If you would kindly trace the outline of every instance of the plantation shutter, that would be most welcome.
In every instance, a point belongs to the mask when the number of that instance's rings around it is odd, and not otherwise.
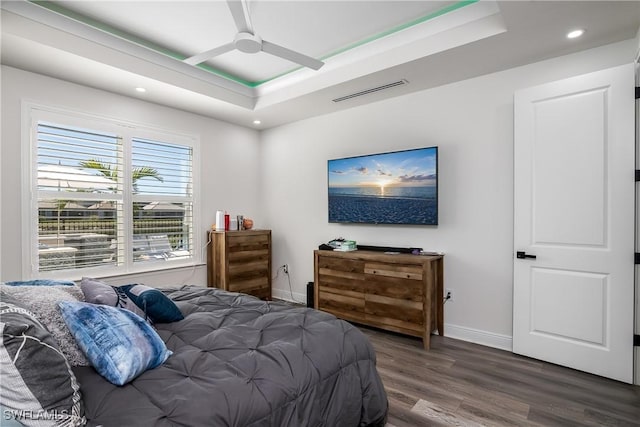
[[[193,256],[193,150],[191,146],[139,138],[132,138],[132,173],[131,186],[133,205],[132,213],[133,231],[133,262],[180,259]]]
[[[29,219],[26,229],[30,237],[30,273],[33,277],[78,278],[83,275],[99,277],[190,265],[200,252],[194,232],[196,217],[194,213],[194,150],[198,149],[198,138],[94,117],[46,111],[32,108],[30,172],[31,210],[38,215]]]
[[[38,214],[38,246],[37,271],[45,271],[75,269],[106,265],[116,265],[123,249],[120,238],[123,228],[122,216],[123,182],[117,171],[122,170],[123,157],[122,140],[117,135],[90,129],[85,129],[39,121],[37,125],[37,170],[36,178]]]

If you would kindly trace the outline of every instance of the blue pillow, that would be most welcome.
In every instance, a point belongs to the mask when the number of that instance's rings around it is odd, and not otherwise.
[[[185,319],[182,314],[174,302],[159,290],[143,285],[133,284],[120,286],[116,288],[118,292],[124,292],[129,299],[148,316],[151,321],[155,323],[169,323]]]
[[[68,286],[75,286],[75,283],[72,281],[59,280],[39,279],[23,281],[12,281],[4,283],[10,286],[59,286],[63,285]]]
[[[165,362],[172,352],[166,348],[165,344],[150,324],[137,315],[127,310],[109,306],[78,302],[68,302],[64,301],[59,303],[63,318],[79,346],[98,373],[115,385],[124,385],[149,369],[154,368]]]

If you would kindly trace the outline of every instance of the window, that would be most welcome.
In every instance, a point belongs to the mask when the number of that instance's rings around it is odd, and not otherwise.
[[[31,267],[31,276],[65,274],[79,276],[92,273],[116,274],[190,264],[199,256],[194,239],[194,151],[197,147],[193,138],[102,120],[70,116],[38,110],[32,110],[32,192],[35,196],[30,207],[37,212],[30,234],[34,240]]]

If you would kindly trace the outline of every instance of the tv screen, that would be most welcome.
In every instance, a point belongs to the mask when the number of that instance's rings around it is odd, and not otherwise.
[[[438,225],[438,151],[437,147],[424,148],[328,160],[328,200],[329,222],[336,223],[410,224],[427,225]]]

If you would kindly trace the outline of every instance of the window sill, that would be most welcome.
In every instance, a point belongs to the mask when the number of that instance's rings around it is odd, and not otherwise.
[[[87,269],[83,271],[74,270],[68,271],[59,271],[43,272],[30,279],[61,279],[79,282],[84,277],[90,277],[98,279],[116,279],[120,277],[124,277],[151,273],[188,270],[206,266],[205,262],[185,263],[170,263],[167,265],[159,262],[155,262],[148,266],[140,267],[136,266],[130,270],[117,272],[112,269]]]

